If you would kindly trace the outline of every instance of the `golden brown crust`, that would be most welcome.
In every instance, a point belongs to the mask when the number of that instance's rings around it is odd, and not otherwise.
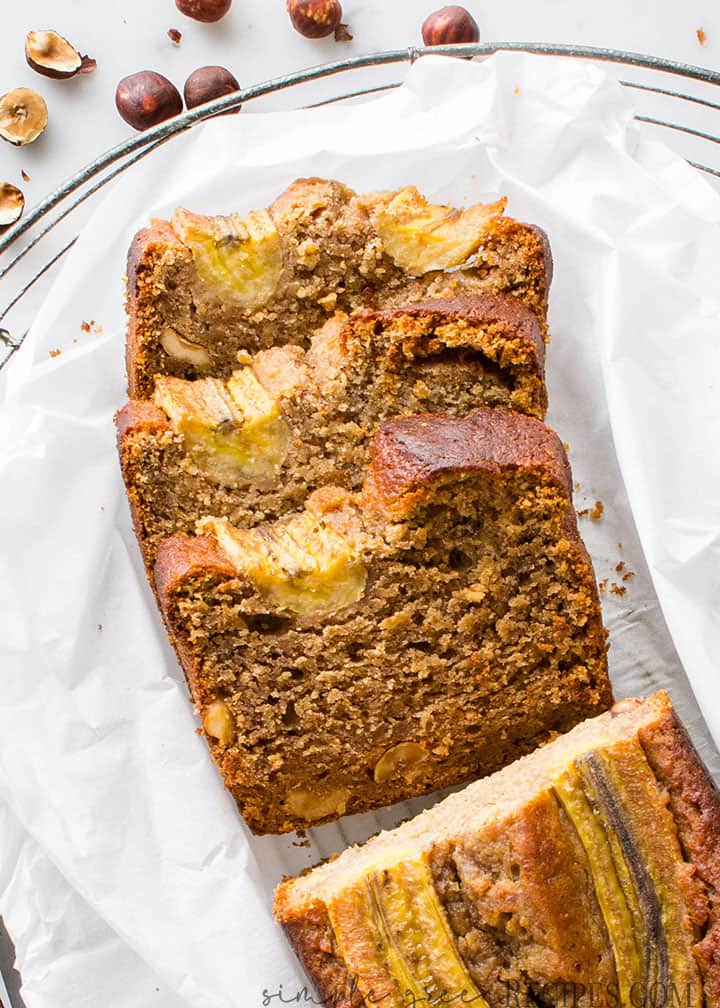
[[[438,321],[464,321],[476,325],[501,324],[511,330],[514,338],[524,342],[535,359],[538,371],[542,373],[545,357],[545,344],[537,317],[517,299],[501,295],[475,294],[459,294],[450,298],[427,299],[408,306],[383,311],[367,312],[367,317],[377,317],[380,321],[408,315],[414,317],[430,316],[436,325]]]
[[[284,890],[280,887],[277,891],[275,912],[307,975],[319,996],[319,1003],[337,1008],[364,1008],[363,998],[357,989],[357,979],[352,977],[335,948],[333,932],[327,909],[321,901],[315,901],[300,912],[283,905]]]
[[[707,900],[707,917],[703,927],[703,937],[694,949],[704,980],[706,1004],[714,1007],[720,1005],[720,795],[696,751],[684,727],[671,708],[651,730],[641,730],[640,738],[653,772],[667,790],[683,853],[705,886]]]
[[[558,437],[539,420],[500,408],[483,407],[464,417],[434,414],[397,418],[383,423],[375,438],[363,492],[364,503],[373,511],[387,518],[402,518],[416,507],[425,487],[455,477],[460,473],[496,473],[506,467],[543,473],[547,482],[555,485],[570,498],[572,490],[571,474],[563,446]]]
[[[148,400],[131,400],[118,413],[116,417],[117,434],[121,459],[123,455],[123,442],[126,437],[137,430],[145,430],[159,433],[168,429],[170,425],[164,412]]]
[[[230,579],[236,577],[236,571],[218,545],[215,539],[205,536],[192,537],[180,534],[166,541],[159,550],[155,566],[155,581],[159,599],[164,609],[172,590],[186,579],[200,573],[205,576],[216,576]]]
[[[190,253],[178,239],[170,223],[164,220],[155,220],[146,228],[137,233],[130,246],[127,261],[127,292],[126,309],[128,320],[126,343],[126,366],[128,381],[128,391],[131,398],[140,397],[151,393],[150,377],[146,363],[148,349],[144,344],[144,333],[149,327],[154,314],[152,305],[153,297],[154,276],[163,258],[170,254],[189,259]]]

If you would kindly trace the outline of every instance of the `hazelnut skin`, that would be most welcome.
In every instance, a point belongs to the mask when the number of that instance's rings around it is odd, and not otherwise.
[[[339,0],[287,0],[287,10],[293,25],[297,32],[307,38],[318,39],[334,34],[342,22],[342,8]]]
[[[122,118],[135,129],[140,131],[145,130],[181,113],[183,109],[182,99],[176,87],[165,77],[153,71],[141,71],[125,78],[118,84],[116,92],[116,107]]]
[[[196,69],[188,78],[184,87],[184,97],[187,108],[191,109],[239,90],[240,86],[235,77],[226,69],[220,66],[206,66]],[[239,107],[230,111],[239,111]]]
[[[178,11],[191,19],[205,23],[213,23],[222,19],[230,11],[232,4],[232,0],[175,0]]]
[[[480,32],[477,23],[467,10],[461,6],[449,5],[431,14],[425,21],[422,28],[423,40],[426,46],[431,46],[479,42]]]
[[[66,39],[53,30],[32,30],[26,36],[25,50],[26,60],[31,69],[44,76],[55,79],[68,79],[80,73],[92,73],[96,67],[96,60],[82,54]]]

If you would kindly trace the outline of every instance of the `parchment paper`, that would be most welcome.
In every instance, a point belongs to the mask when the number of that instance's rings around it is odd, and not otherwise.
[[[154,155],[118,184],[90,222],[12,366],[0,415],[0,802],[0,910],[16,940],[28,1007],[227,1008],[276,1004],[300,992],[304,980],[270,913],[272,887],[282,877],[429,804],[423,800],[312,831],[310,848],[293,837],[252,839],[210,762],[143,574],[118,470],[112,416],[124,401],[122,282],[126,249],[134,232],[153,215],[163,216],[180,203],[200,212],[246,211],[266,205],[297,176],[334,176],[360,190],[415,184],[434,200],[465,203],[507,194],[510,214],[546,228],[555,256],[548,369],[552,423],[570,447],[582,528],[595,562],[612,642],[611,670],[618,697],[668,687],[713,773],[720,763],[682,667],[717,741],[720,725],[715,657],[720,645],[720,497],[719,324],[720,199],[704,179],[661,145],[638,138],[628,97],[598,69],[580,63],[506,54],[479,64],[428,57],[414,66],[403,89],[363,106],[221,118]]]

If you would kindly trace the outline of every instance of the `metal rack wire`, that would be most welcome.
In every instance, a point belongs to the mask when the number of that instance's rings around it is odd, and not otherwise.
[[[598,61],[624,68],[651,71],[658,79],[678,77],[703,87],[720,85],[720,72],[648,55],[594,47],[541,43],[501,43],[478,44],[404,49],[358,57],[308,69],[250,87],[184,113],[122,143],[103,154],[57,188],[0,237],[0,371],[26,338],[28,320],[21,321],[17,310],[25,303],[27,296],[53,269],[74,245],[78,234],[57,244],[58,226],[120,175],[161,146],[209,118],[260,98],[336,76],[351,77],[354,72],[370,68],[412,63],[427,54],[463,57],[485,57],[498,52],[520,52]],[[705,162],[712,159],[706,145],[720,145],[720,137],[702,123],[667,118],[663,109],[660,114],[636,113],[637,122],[700,142],[705,146],[698,158],[686,154],[689,163],[706,174],[720,179],[720,156],[717,166]],[[664,102],[687,103],[682,108],[700,110],[706,116],[720,109],[720,103],[703,94],[686,93],[660,83],[620,79],[622,85]],[[399,80],[348,90],[302,108],[355,99],[401,86]],[[23,262],[33,252],[42,253],[40,262],[19,279]]]

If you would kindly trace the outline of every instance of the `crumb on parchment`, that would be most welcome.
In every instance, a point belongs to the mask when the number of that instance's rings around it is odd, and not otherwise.
[[[701,46],[705,46],[708,42],[706,33],[702,27],[696,28],[696,34],[698,42]]]
[[[595,505],[591,508],[586,508],[576,512],[579,518],[589,518],[593,521],[599,521],[602,517],[604,513],[604,505],[602,501],[596,501]]]

